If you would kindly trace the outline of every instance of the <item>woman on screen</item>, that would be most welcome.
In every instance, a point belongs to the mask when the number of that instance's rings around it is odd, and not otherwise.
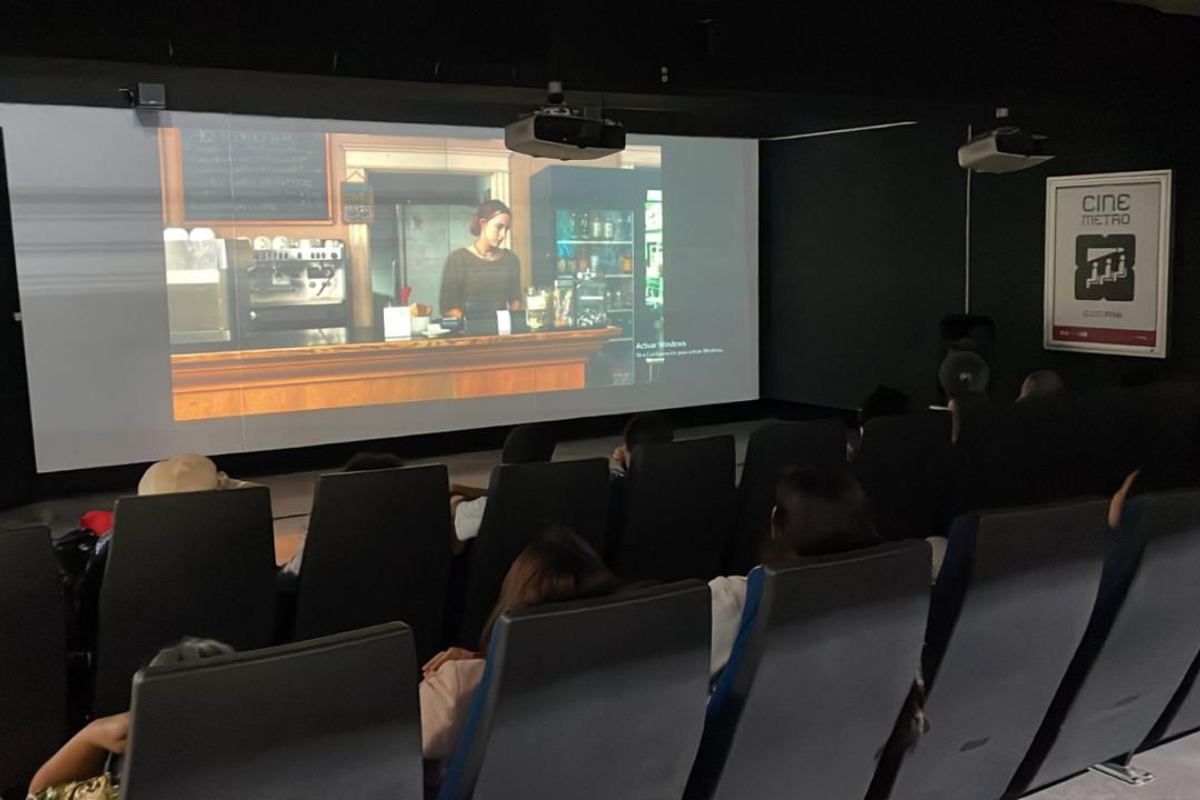
[[[470,233],[477,237],[472,243],[451,253],[445,265],[440,297],[440,306],[443,317],[463,317],[469,305],[486,305],[493,310],[520,309],[521,296],[519,260],[511,250],[502,247],[511,229],[512,213],[506,204],[498,200],[487,200],[476,209],[470,224]]]

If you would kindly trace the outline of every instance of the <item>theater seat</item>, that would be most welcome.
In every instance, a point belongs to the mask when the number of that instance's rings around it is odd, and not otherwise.
[[[633,451],[625,489],[624,523],[614,548],[610,548],[612,566],[623,580],[631,582],[645,580],[673,581],[690,578],[709,579],[719,574],[734,513],[735,452],[733,436],[721,436],[696,440],[638,445]]]
[[[231,490],[157,495],[119,499],[99,606],[93,710],[98,716],[122,712],[129,708],[130,682],[135,672],[160,650],[187,635],[217,639],[241,650],[270,645],[273,632],[276,566],[269,490],[265,486]]]
[[[846,453],[845,424],[839,419],[773,423],[757,428],[750,436],[741,478],[737,491],[737,518],[730,544],[725,574],[743,575],[760,562],[759,551],[770,524],[770,517],[775,499],[775,485],[785,469],[791,466],[814,466],[845,463]]]
[[[1190,490],[1143,496],[1130,502],[1122,528],[1117,534],[1121,541],[1106,561],[1101,590],[1085,637],[1013,786],[1014,790],[1034,789],[1064,779],[1091,766],[1132,754],[1148,738],[1200,652],[1200,604],[1197,600],[1197,577],[1200,573],[1200,491]]]
[[[949,486],[951,451],[950,414],[926,412],[871,419],[865,427],[861,449],[851,468],[866,492],[871,504],[878,530],[883,538],[894,541],[942,534],[940,514]]]
[[[1026,443],[1029,432],[1021,416],[1003,407],[984,407],[964,416],[961,435],[952,452],[949,509],[948,519],[978,511],[1024,507],[1037,504],[1038,498],[1033,486],[1030,449]]]
[[[42,763],[52,755],[65,740],[67,707],[65,616],[58,571],[47,526],[0,530],[0,796],[24,797],[24,789]]]
[[[711,597],[707,586],[692,581],[599,599],[547,606],[501,615],[492,635],[487,666],[439,798],[449,800],[472,798],[570,798],[574,800],[655,800],[681,796],[701,737],[708,686]]]
[[[420,724],[413,637],[406,625],[391,623],[362,630],[250,652],[146,669],[138,673],[133,682],[133,723],[122,775],[123,800],[209,800],[226,797],[244,797],[259,800],[328,800],[332,798],[387,798],[421,800],[423,789]]]
[[[296,600],[295,639],[313,638],[394,620],[404,620],[413,630],[422,664],[440,650],[443,615],[449,582],[451,533],[447,469],[442,465],[341,473],[321,476],[317,483]]]
[[[1022,455],[1022,472],[1030,483],[1034,503],[1055,502],[1087,496],[1111,495],[1122,478],[1116,466],[1118,442],[1108,436],[1097,436],[1096,431],[1120,431],[1119,408],[1104,405],[1097,399],[1064,395],[1020,402],[1011,409],[1018,435],[1011,437],[1009,448],[1018,448]]]
[[[931,728],[900,762],[889,794],[872,794],[898,800],[996,800],[1004,793],[1046,712],[1088,624],[1110,538],[1106,521],[1107,501],[1091,501],[973,515],[956,521],[932,598],[923,662],[928,694],[925,707]]]
[[[462,646],[476,650],[485,621],[495,605],[506,573],[520,553],[552,526],[565,526],[581,536],[600,553],[604,552],[609,503],[608,464],[607,459],[588,459],[576,461],[552,462],[497,466],[492,472],[487,503],[477,538],[472,542],[467,554],[465,596],[456,640]]]
[[[711,699],[704,737],[685,797],[691,800],[794,797],[799,794],[816,798],[862,798],[868,789],[879,752],[883,749],[919,670],[929,599],[929,547],[923,540],[808,560],[797,566],[763,566],[751,572],[742,632]]]
[[[557,443],[556,428],[548,423],[536,423],[527,425],[520,425],[511,429],[506,438],[502,453],[501,462],[505,464],[524,464],[550,461],[556,448]]]
[[[1200,730],[1200,664],[1199,656],[1192,666],[1164,715],[1159,721],[1144,747],[1153,747],[1168,741]]]

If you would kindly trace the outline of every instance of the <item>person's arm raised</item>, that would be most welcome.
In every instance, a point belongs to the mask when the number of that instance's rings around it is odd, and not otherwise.
[[[86,780],[98,776],[103,772],[106,759],[110,753],[122,754],[125,749],[131,721],[130,712],[93,720],[73,737],[36,772],[29,788],[29,794],[34,795],[50,787]]]

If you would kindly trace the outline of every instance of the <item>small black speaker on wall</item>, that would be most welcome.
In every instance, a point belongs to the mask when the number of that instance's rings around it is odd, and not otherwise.
[[[937,393],[943,403],[948,402],[948,390],[954,389],[986,392],[995,353],[995,323],[990,317],[971,314],[955,314],[944,317],[939,324],[939,339],[937,351]]]

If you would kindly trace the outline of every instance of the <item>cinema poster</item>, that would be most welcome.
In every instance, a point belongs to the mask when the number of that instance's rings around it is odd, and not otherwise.
[[[1167,353],[1171,228],[1171,170],[1052,177],[1047,180],[1044,343],[1045,349],[1165,358]]]

